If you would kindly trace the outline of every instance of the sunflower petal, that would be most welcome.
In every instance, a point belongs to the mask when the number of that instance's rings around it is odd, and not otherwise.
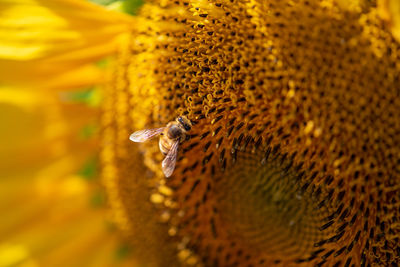
[[[378,3],[378,7],[379,13],[383,20],[386,22],[390,29],[395,39],[399,40],[400,42],[400,2],[396,0],[379,0]]]
[[[46,0],[5,0],[0,2],[0,38],[2,41],[0,45],[0,58],[16,60],[27,60],[54,57],[83,49],[91,49],[87,56],[92,57],[96,52],[103,54],[111,49],[110,45],[119,34],[128,30],[131,19],[130,17],[121,13],[110,11],[96,5],[77,0],[50,1]]]

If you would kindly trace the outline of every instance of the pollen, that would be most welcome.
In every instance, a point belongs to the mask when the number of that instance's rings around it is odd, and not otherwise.
[[[380,16],[375,5],[367,1],[358,1],[346,9],[345,1],[326,0],[266,1],[211,0],[207,1],[165,1],[161,4],[153,2],[144,5],[138,18],[138,27],[121,49],[116,66],[112,88],[106,96],[108,103],[104,108],[112,115],[105,131],[114,126],[114,164],[119,171],[117,192],[125,192],[138,181],[145,181],[147,187],[158,191],[155,203],[162,203],[166,197],[173,205],[157,206],[157,213],[169,212],[168,229],[178,250],[178,258],[186,264],[192,256],[198,266],[311,266],[339,266],[398,265],[400,258],[399,194],[400,178],[400,46]],[[176,169],[168,181],[163,175],[159,165],[163,158],[156,142],[146,142],[135,151],[127,138],[134,130],[162,127],[182,114],[192,121],[193,126],[179,147]],[[139,173],[134,168],[134,161],[142,158],[148,171]],[[132,204],[132,194],[121,194],[120,207]]]
[[[174,193],[173,192],[171,189],[164,185],[163,185],[159,187],[159,192],[164,195],[166,196],[170,196]]]
[[[163,202],[165,198],[164,197],[163,195],[159,194],[152,194],[150,198],[151,202],[156,203],[154,204],[159,204]]]

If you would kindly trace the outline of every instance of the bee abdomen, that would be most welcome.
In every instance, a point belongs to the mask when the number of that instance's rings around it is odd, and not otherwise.
[[[160,151],[165,155],[167,155],[170,149],[172,144],[170,139],[166,138],[160,138],[159,145]]]

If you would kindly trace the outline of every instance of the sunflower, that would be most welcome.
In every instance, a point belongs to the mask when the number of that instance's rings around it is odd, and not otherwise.
[[[147,1],[135,17],[114,10],[122,6],[135,13],[133,2],[117,2],[106,8],[81,0],[5,0],[0,3],[0,44],[1,174],[0,266],[376,266],[397,266],[400,262],[400,76],[399,11],[397,1],[298,0],[294,1],[230,0]],[[161,166],[163,158],[156,140],[134,145],[128,138],[136,130],[164,127],[179,116],[186,116],[193,126],[179,146],[176,167],[170,179],[164,176]]]

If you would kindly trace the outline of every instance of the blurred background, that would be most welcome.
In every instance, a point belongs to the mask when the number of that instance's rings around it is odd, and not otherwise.
[[[19,54],[11,51],[11,57],[0,59],[0,267],[11,266],[115,266],[134,265],[134,261],[128,257],[131,249],[119,234],[108,211],[104,189],[99,177],[99,125],[101,97],[101,86],[92,85],[90,79],[74,84],[75,72],[64,73],[55,78],[51,74],[47,77],[36,59],[25,61],[11,58]],[[7,24],[20,9],[31,17],[18,13],[16,20],[20,26],[38,23],[41,19],[40,9],[35,7],[36,1],[22,1],[20,6],[12,1],[4,1],[0,13],[0,38],[5,40]],[[116,1],[112,0],[95,0],[91,1],[108,9],[134,16],[144,1],[140,0]],[[107,60],[99,60],[95,65],[82,67],[80,76],[101,79],[101,71],[107,67]],[[0,45],[1,54],[7,54],[9,48]],[[68,86],[61,86],[63,80],[71,81]],[[54,66],[48,65],[44,69],[51,70]]]

